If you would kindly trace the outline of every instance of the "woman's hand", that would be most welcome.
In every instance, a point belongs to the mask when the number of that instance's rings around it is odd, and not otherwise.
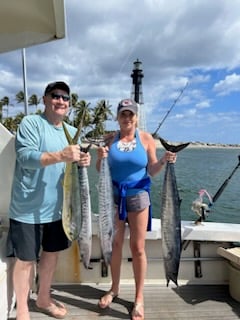
[[[109,148],[107,146],[105,147],[99,147],[97,150],[97,154],[99,162],[100,160],[107,157],[108,155]]]
[[[164,158],[165,162],[174,163],[176,162],[177,157],[176,153],[170,152],[171,151],[166,151],[163,158]]]
[[[108,156],[108,152],[109,150],[108,146],[104,147],[99,147],[97,150],[97,156],[96,167],[97,171],[100,171],[100,167],[101,161],[102,159],[107,157]]]
[[[165,165],[166,162],[173,163],[175,163],[177,158],[177,157],[176,153],[170,152],[171,151],[166,151],[162,158],[159,161],[161,165]]]

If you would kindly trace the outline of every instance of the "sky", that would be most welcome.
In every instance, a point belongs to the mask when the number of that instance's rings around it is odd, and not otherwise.
[[[121,99],[131,97],[132,81],[131,75],[134,61],[138,58],[142,63],[144,77],[142,83],[144,104],[142,108],[146,123],[146,131],[153,133],[164,118],[168,114],[158,132],[160,136],[169,141],[240,144],[240,21],[239,17],[240,7],[240,0],[121,0],[89,1],[69,0],[65,2],[66,16],[66,37],[61,40],[26,48],[27,77],[28,95],[35,94],[41,97],[47,83],[57,80],[64,80],[70,85],[72,93],[77,93],[80,100],[86,100],[92,108],[102,99],[106,99],[111,106],[112,113],[116,115],[117,104]],[[0,99],[7,95],[10,99],[9,116],[24,111],[24,106],[16,103],[15,96],[23,87],[21,49],[0,54]],[[106,122],[106,130],[116,130],[118,126],[116,120]],[[180,99],[174,104],[181,91],[186,86]],[[30,107],[29,111],[35,112],[35,107]]]

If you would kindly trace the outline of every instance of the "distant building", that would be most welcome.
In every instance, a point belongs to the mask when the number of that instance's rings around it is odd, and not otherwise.
[[[135,64],[134,65],[131,76],[132,78],[132,83],[131,98],[135,100],[138,104],[139,108],[139,121],[138,126],[140,130],[147,131],[146,124],[145,114],[143,97],[142,84],[142,79],[144,76],[142,69],[142,62],[137,59],[133,64]]]

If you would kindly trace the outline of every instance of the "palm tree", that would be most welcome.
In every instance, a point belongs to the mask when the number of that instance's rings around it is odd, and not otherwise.
[[[84,100],[80,100],[82,101],[77,102],[75,106],[74,114],[73,125],[76,127],[78,127],[80,123],[82,124],[82,128],[83,128],[87,129],[91,124],[92,123],[91,108],[89,108],[90,104],[91,103],[88,103]]]
[[[74,120],[73,122],[71,119],[71,115],[73,111],[74,114],[76,107],[77,109],[78,101],[78,95],[76,93],[72,93],[71,96],[70,103],[71,101],[70,106],[71,106],[68,114],[65,118],[65,122],[66,122],[73,125]]]
[[[24,102],[25,98],[24,97],[24,92],[23,91],[19,91],[16,95],[16,99],[17,103],[21,103]]]
[[[78,101],[78,95],[76,93],[72,93],[71,96],[71,105],[74,109],[77,105]]]
[[[105,100],[101,100],[100,103],[99,101],[93,111],[93,113],[94,111],[92,124],[95,125],[95,129],[93,130],[92,134],[94,137],[98,137],[104,135],[105,131],[105,123],[107,120],[111,120],[113,118],[113,114],[110,109],[111,109],[111,105],[109,105],[109,102]]]
[[[30,106],[35,105],[36,107],[36,112],[37,110],[37,106],[40,104],[41,98],[37,98],[39,97],[35,94],[32,94],[29,99],[28,101],[29,105],[32,105]]]
[[[6,119],[8,117],[8,113],[9,101],[9,97],[5,96],[1,99],[2,108],[3,106],[7,106],[7,114]]]

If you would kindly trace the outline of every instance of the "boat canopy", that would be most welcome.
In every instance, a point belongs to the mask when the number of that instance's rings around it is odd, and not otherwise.
[[[0,28],[0,53],[27,47],[46,42],[63,38],[65,37],[65,19],[64,0],[8,0],[0,2],[0,19],[1,23]]]

